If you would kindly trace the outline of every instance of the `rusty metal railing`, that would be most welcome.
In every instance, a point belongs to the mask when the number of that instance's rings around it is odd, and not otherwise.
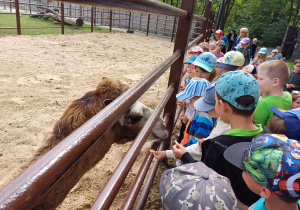
[[[93,205],[91,209],[108,209],[112,203],[114,198],[142,147],[146,139],[149,135],[155,123],[163,109],[167,129],[170,134],[174,127],[177,118],[176,111],[176,98],[175,96],[178,91],[182,75],[182,69],[185,53],[188,47],[194,44],[204,36],[200,36],[188,46],[188,40],[193,14],[195,0],[184,0],[181,6],[181,10],[174,11],[185,11],[186,16],[183,15],[179,16],[176,40],[174,47],[174,54],[172,55],[132,87],[84,124],[76,130],[40,159],[24,171],[23,173],[0,190],[0,209],[29,209],[34,208],[37,204],[62,176],[67,173],[74,164],[80,160],[81,156],[91,148],[94,144],[128,109],[142,94],[146,92],[157,79],[171,66],[168,89],[156,108],[135,140],[106,185]],[[122,209],[129,209],[133,207],[143,180],[150,166],[150,162],[154,156],[148,154],[140,171],[130,190],[130,195],[125,199]],[[136,205],[136,209],[142,209],[158,166],[157,159],[153,164],[146,181],[139,200]],[[166,139],[153,142],[152,148],[162,150],[169,146],[170,142],[170,136]],[[148,7],[151,0],[145,1],[136,0],[140,3],[147,2]],[[113,2],[119,5],[121,1],[114,0]],[[68,1],[73,3],[79,1]]]

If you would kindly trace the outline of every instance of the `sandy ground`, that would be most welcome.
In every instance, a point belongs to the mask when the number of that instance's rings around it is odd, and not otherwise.
[[[107,34],[91,33],[86,34],[66,35],[16,36],[0,36],[0,72],[1,90],[0,105],[1,109],[0,116],[0,189],[13,177],[17,169],[28,161],[49,135],[55,123],[69,104],[74,100],[84,95],[87,91],[94,90],[103,76],[119,79],[130,86],[134,84],[173,53],[173,45],[170,41],[137,34],[118,33]],[[106,183],[121,159],[125,154],[131,144],[131,142],[122,145],[114,144],[104,158],[94,168],[89,171],[71,191],[68,196],[58,209],[88,209],[93,203]],[[142,96],[141,101],[153,109],[159,101],[167,87],[168,76],[169,70]],[[113,204],[111,209],[119,209],[131,183],[135,176],[151,144],[149,139],[143,149]],[[146,204],[145,209],[160,209],[160,200],[158,192],[159,175],[157,175]],[[159,173],[166,169],[161,162]]]

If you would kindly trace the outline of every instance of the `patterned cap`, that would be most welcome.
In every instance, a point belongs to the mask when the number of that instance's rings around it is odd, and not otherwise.
[[[300,160],[300,143],[297,141],[288,139],[287,136],[275,134],[261,134],[254,137],[251,143],[243,142],[235,144],[226,149],[224,155],[227,161],[239,168],[246,171],[255,181],[278,194],[291,197],[300,197],[300,166],[299,168]]]
[[[181,92],[176,95],[176,98],[180,101],[185,101],[195,96],[203,96],[205,90],[210,83],[205,79],[199,78],[195,78],[191,80],[186,88]]]
[[[216,31],[215,34],[223,34],[223,31],[219,29],[219,30]]]
[[[216,92],[226,101],[230,104],[237,108],[241,110],[250,110],[256,107],[259,99],[260,93],[260,91],[258,83],[256,79],[251,75],[243,71],[239,70],[235,71],[228,72],[222,75],[217,81],[215,87]],[[244,106],[237,103],[237,99],[242,96],[246,96],[248,95],[254,97],[254,102],[248,106]]]
[[[164,171],[161,177],[159,189],[162,202],[163,209],[177,210],[184,209],[231,209],[233,210],[238,209],[236,197],[231,187],[229,179],[216,173],[216,172],[209,168],[202,162],[197,162],[195,163],[189,164]]]
[[[187,62],[184,63],[187,64],[191,64],[196,60],[198,56],[196,55],[192,56]]]
[[[215,43],[218,45],[225,45],[225,42],[223,40],[219,40]]]
[[[213,54],[209,52],[205,52],[201,54],[200,54],[196,60],[195,60],[193,64],[203,69],[208,72],[212,72],[216,66],[217,62],[217,57]]]
[[[227,70],[232,71],[236,70],[237,68],[244,65],[245,61],[244,55],[241,52],[237,51],[228,51],[224,56],[223,62],[218,65],[218,68],[223,68]]]

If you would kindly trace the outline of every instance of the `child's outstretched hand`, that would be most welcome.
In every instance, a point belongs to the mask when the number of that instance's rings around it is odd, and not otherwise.
[[[152,153],[156,159],[159,159],[157,160],[161,161],[166,158],[166,151],[156,151],[152,152]]]
[[[184,149],[183,145],[180,144],[176,141],[175,140],[175,144],[172,149],[173,153],[176,158],[180,160],[183,154],[187,152],[185,148]]]
[[[177,105],[181,107],[182,109],[185,105],[185,102],[179,101],[177,101]]]
[[[183,114],[180,114],[179,118],[182,122],[186,124],[188,120],[188,119],[186,115],[182,113]]]

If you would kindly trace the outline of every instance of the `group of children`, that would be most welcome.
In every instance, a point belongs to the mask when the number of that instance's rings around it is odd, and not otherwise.
[[[295,82],[300,70],[300,60],[295,61],[295,75],[291,80],[289,67],[282,60],[259,61],[262,57],[258,56],[255,62],[260,62],[257,68],[244,67],[245,63],[244,51],[250,42],[242,40],[236,51],[229,51],[222,57],[218,58],[224,45],[222,40],[217,40],[218,49],[211,52],[205,52],[202,47],[193,48],[190,52],[192,56],[186,63],[189,76],[177,95],[178,105],[184,107],[186,113],[179,115],[182,122],[182,135],[170,150],[153,152],[154,157],[160,160],[167,158],[174,158],[178,167],[165,171],[161,177],[160,190],[163,209],[294,209],[298,209],[297,201],[300,197],[300,143],[300,93],[295,91],[298,86]],[[263,47],[258,54],[266,54]],[[200,45],[208,47],[207,43],[201,43]],[[293,88],[290,92],[284,90]],[[255,75],[252,70],[256,69]]]

